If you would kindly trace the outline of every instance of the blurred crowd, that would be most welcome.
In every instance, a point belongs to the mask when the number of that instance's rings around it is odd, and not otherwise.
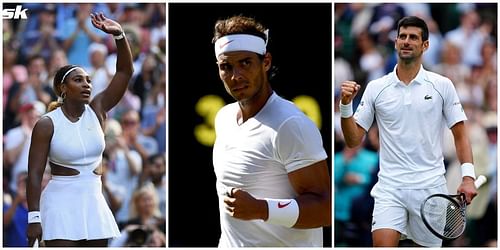
[[[90,13],[99,12],[121,24],[131,47],[134,63],[134,72],[125,95],[117,106],[109,112],[105,133],[106,146],[102,164],[104,171],[102,178],[104,194],[122,231],[122,236],[110,242],[110,246],[166,246],[166,109],[166,3],[25,3],[21,6],[27,10],[28,18],[24,20],[3,19],[3,197],[3,246],[27,246],[26,232],[27,218],[26,184],[28,165],[28,156],[32,130],[37,120],[46,112],[48,103],[57,100],[51,85],[57,68],[69,64],[81,65],[88,73],[92,81],[92,97],[105,89],[115,71],[116,59],[116,47],[112,37],[93,27],[90,21]],[[50,181],[50,168],[47,164],[43,185]],[[14,3],[3,3],[3,9],[17,7]]]
[[[476,175],[484,175],[488,177],[488,183],[479,189],[479,194],[467,209],[468,217],[467,229],[463,237],[451,242],[445,242],[444,246],[497,246],[497,3],[335,3],[334,7],[335,37],[334,41],[335,49],[334,74],[335,94],[335,157],[334,161],[335,205],[335,246],[371,246],[371,215],[374,201],[368,194],[377,180],[378,164],[378,132],[375,124],[368,132],[363,145],[356,148],[346,148],[342,135],[338,110],[340,84],[346,80],[353,80],[363,86],[353,102],[356,109],[367,83],[392,71],[397,61],[394,45],[398,20],[405,16],[418,16],[425,20],[429,28],[429,49],[423,54],[423,68],[451,78],[468,118],[466,123],[472,147]],[[461,180],[460,165],[455,153],[453,137],[450,131],[446,128],[443,149],[445,157],[446,176],[450,193],[455,192]]]

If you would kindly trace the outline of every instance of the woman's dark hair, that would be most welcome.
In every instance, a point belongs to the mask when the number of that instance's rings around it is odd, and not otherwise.
[[[398,36],[400,31],[400,27],[405,27],[403,28],[410,27],[416,27],[421,28],[422,32],[421,36],[423,41],[427,41],[429,38],[429,32],[428,27],[424,20],[418,17],[414,16],[409,16],[403,18],[399,20],[397,28]]]

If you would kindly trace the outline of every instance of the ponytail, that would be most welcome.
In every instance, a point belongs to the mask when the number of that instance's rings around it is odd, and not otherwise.
[[[62,104],[61,102],[53,101],[49,103],[47,110],[47,112],[53,111],[54,110],[63,105]]]

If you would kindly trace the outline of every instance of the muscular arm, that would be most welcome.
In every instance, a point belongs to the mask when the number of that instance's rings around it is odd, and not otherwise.
[[[469,140],[465,125],[466,124],[463,121],[456,123],[451,129],[454,137],[456,152],[458,159],[461,164],[464,163],[473,163],[473,159],[471,146]]]
[[[351,148],[358,147],[361,143],[365,134],[365,130],[355,122],[354,118],[352,116],[348,118],[341,118],[341,126],[345,141],[347,146]]]
[[[118,103],[124,95],[133,72],[133,64],[131,51],[127,39],[125,38],[119,40],[115,40],[117,48],[116,72],[107,88],[96,96],[90,104],[99,115],[102,122],[106,116],[106,113]],[[116,35],[123,33],[123,31],[120,25],[114,21],[105,17],[101,14],[100,14],[93,17],[92,22],[95,27],[100,29],[109,34]]]
[[[298,196],[295,198],[298,204],[299,210],[299,216],[294,226],[296,228],[314,228],[331,225],[331,187],[327,164],[324,160],[292,172],[288,174],[289,179]],[[237,188],[233,188],[228,196],[224,197],[224,202],[227,210],[230,215],[236,218],[244,220],[261,219],[267,222],[268,218],[268,206],[265,199],[257,199],[244,190]]]
[[[292,172],[288,174],[291,183],[293,187],[298,194],[296,198],[299,208],[299,216],[295,225],[294,228],[313,228],[331,225],[331,183],[326,160],[324,160]]]
[[[348,147],[353,148],[361,144],[365,131],[363,128],[356,123],[352,115],[347,118],[341,118],[341,126],[345,141]],[[351,103],[353,99],[359,91],[360,87],[356,82],[350,81],[346,81],[341,84],[341,105],[347,105]]]
[[[457,156],[461,164],[466,163],[473,163],[473,159],[471,146],[469,141],[465,123],[462,121],[457,123],[451,128],[454,138]],[[465,194],[467,204],[470,204],[473,198],[477,195],[477,191],[474,185],[474,179],[468,176],[464,176],[460,185],[457,189],[457,192]]]
[[[29,211],[40,211],[39,208],[41,188],[41,184],[47,160],[51,140],[53,133],[53,124],[49,117],[42,117],[36,124],[33,130],[31,144],[29,152],[28,171],[27,194],[27,198]]]

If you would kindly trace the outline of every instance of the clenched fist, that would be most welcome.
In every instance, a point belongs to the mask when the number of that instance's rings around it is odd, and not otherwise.
[[[349,104],[351,102],[358,92],[360,88],[360,85],[353,81],[343,81],[341,85],[341,103],[345,105]]]

